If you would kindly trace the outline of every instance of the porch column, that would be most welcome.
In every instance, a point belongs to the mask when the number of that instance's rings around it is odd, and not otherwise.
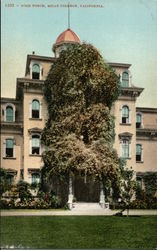
[[[103,186],[103,184],[101,181],[100,186],[100,201],[99,202],[101,207],[104,208],[105,208],[105,198]]]
[[[73,203],[73,198],[72,185],[72,177],[73,176],[69,175],[69,189],[68,202],[68,206],[71,211]]]

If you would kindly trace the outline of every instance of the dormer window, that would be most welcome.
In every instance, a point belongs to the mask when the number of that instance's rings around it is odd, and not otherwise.
[[[124,87],[129,87],[129,76],[128,72],[123,72],[122,75],[122,81],[121,86]]]
[[[32,79],[40,79],[40,68],[39,64],[33,64],[32,69]]]
[[[125,124],[129,123],[129,110],[128,106],[123,106],[122,109],[122,123]]]
[[[142,115],[140,114],[136,114],[136,128],[141,128],[142,122]]]
[[[40,118],[40,105],[39,101],[35,99],[35,100],[32,101],[32,118],[37,118],[35,119]]]

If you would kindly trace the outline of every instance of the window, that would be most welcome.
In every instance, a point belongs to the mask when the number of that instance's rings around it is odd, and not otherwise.
[[[125,123],[129,123],[129,110],[128,106],[123,106],[122,109],[122,123],[127,124]]]
[[[40,79],[40,66],[38,64],[34,64],[32,67],[32,79]]]
[[[136,181],[139,187],[142,188],[142,177],[138,176],[136,176]]]
[[[142,117],[141,114],[136,114],[136,128],[141,128],[142,121]]]
[[[9,106],[7,106],[6,109],[6,121],[9,122],[13,122],[14,120],[14,114],[13,107]]]
[[[32,143],[31,154],[36,155],[40,155],[40,135],[36,134],[34,135],[32,135]]]
[[[125,159],[129,158],[130,154],[129,145],[129,140],[125,139],[123,139],[122,142],[122,158],[126,158]]]
[[[140,144],[136,144],[136,161],[142,161],[142,145]]]
[[[38,100],[33,100],[32,103],[32,118],[40,118],[40,104]]]
[[[9,185],[12,185],[14,181],[14,175],[10,174],[7,174],[7,181]]]
[[[37,183],[37,185],[40,181],[40,175],[37,173],[32,173],[31,177],[32,175],[32,184]]]
[[[6,139],[6,148],[5,157],[11,158],[14,157],[14,140],[12,139]]]
[[[121,86],[124,87],[129,87],[129,74],[127,72],[123,72],[122,75],[122,81]]]

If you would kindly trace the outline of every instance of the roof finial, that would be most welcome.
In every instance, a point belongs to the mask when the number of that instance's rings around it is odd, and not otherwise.
[[[68,29],[70,29],[70,3],[68,3]]]

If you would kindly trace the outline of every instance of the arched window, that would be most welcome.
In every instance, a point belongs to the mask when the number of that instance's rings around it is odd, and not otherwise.
[[[136,128],[140,128],[142,124],[142,115],[140,114],[136,114]]]
[[[40,177],[39,173],[32,173],[31,178],[32,176],[32,184],[36,183],[37,185],[40,181]]]
[[[6,109],[6,121],[9,122],[13,122],[14,120],[14,112],[13,107],[9,106],[7,106]]]
[[[123,72],[122,75],[122,81],[121,86],[124,87],[129,87],[129,76],[128,72]]]
[[[33,64],[32,69],[32,79],[40,79],[40,66],[37,64]]]
[[[5,145],[6,143],[5,153],[5,157],[11,158],[14,157],[14,140],[12,139],[6,139]]]
[[[128,106],[123,106],[122,109],[122,123],[127,124],[125,123],[129,123],[129,110]]]
[[[142,145],[140,144],[136,144],[136,161],[142,161]]]
[[[31,154],[36,155],[40,155],[40,135],[36,134],[32,135],[32,143]]]
[[[130,147],[129,140],[127,139],[123,139],[122,142],[121,146],[122,144],[122,156],[121,154],[122,158],[125,158],[126,159],[130,157]]]
[[[32,103],[32,118],[40,118],[40,104],[38,100],[33,100]]]

